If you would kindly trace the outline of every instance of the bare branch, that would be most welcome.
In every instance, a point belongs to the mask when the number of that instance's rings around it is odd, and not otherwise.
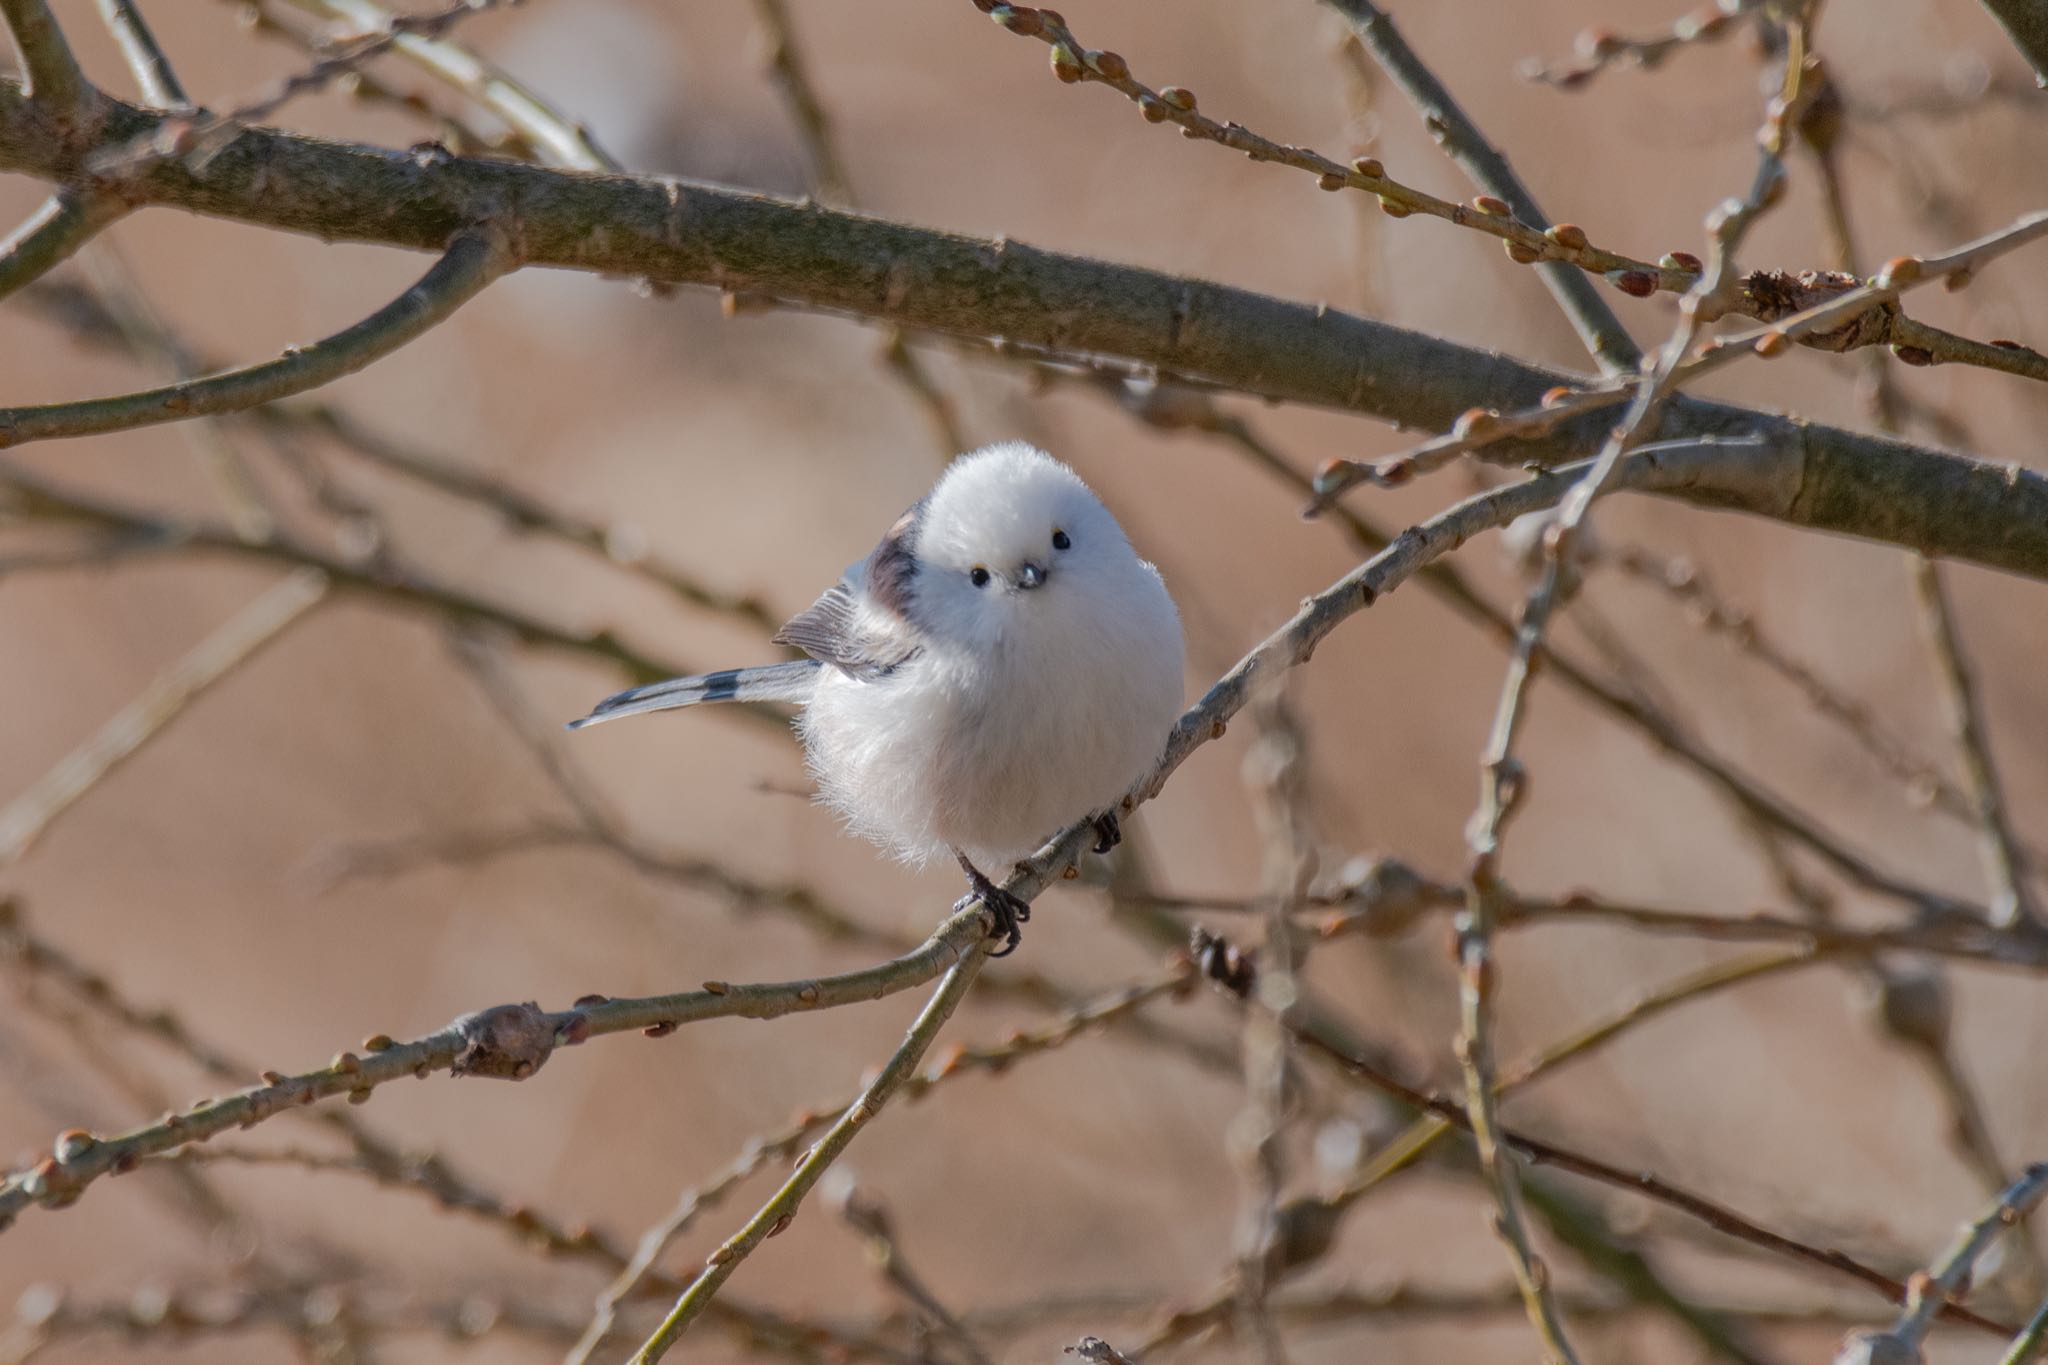
[[[13,491],[33,510],[60,520],[78,520],[135,538],[158,552],[181,551],[204,552],[322,570],[338,587],[460,621],[480,622],[506,630],[523,643],[593,657],[617,664],[638,680],[648,681],[691,671],[672,659],[657,659],[628,646],[609,631],[578,632],[397,566],[367,563],[302,542],[279,531],[262,540],[251,540],[217,524],[177,522],[57,485],[0,462],[0,490]],[[785,717],[770,708],[743,706],[723,708],[735,716],[786,731]]]
[[[267,118],[295,99],[323,89],[394,46],[408,33],[434,38],[469,16],[517,0],[457,0],[441,9],[424,15],[385,14],[377,29],[351,42],[344,43],[306,69],[287,77],[269,92],[221,113],[177,118],[153,133],[126,145],[103,148],[90,159],[96,171],[127,178],[152,158],[185,157],[201,168],[248,124]]]
[[[1967,1226],[1942,1260],[1912,1278],[1902,1314],[1888,1331],[1853,1333],[1835,1358],[1839,1365],[1855,1362],[1884,1365],[1921,1360],[1920,1347],[1938,1314],[1955,1304],[1967,1284],[1974,1264],[1998,1236],[2027,1216],[2048,1192],[2048,1163],[2031,1165],[1981,1218]]]
[[[1835,1272],[1874,1288],[1895,1303],[1907,1302],[1909,1286],[1838,1250],[1815,1246],[1774,1231],[1729,1208],[1645,1171],[1633,1171],[1512,1129],[1501,1128],[1498,1139],[1506,1151],[1533,1165],[1548,1166],[1610,1187],[1625,1190],[1675,1210],[1749,1246]],[[1289,1029],[1298,1041],[1368,1087],[1412,1109],[1437,1118],[1470,1133],[1473,1121],[1464,1102],[1426,1092],[1400,1079],[1376,1061],[1305,1020],[1305,1015],[1289,1019]],[[1255,969],[1223,941],[1210,937],[1200,960],[1205,972],[1229,995],[1242,1001],[1257,979]],[[1954,1302],[1938,1304],[1941,1317],[2009,1337],[2010,1329]],[[1405,1163],[1410,1157],[1403,1152],[1388,1157]]]
[[[500,227],[488,225],[457,234],[440,260],[413,287],[371,316],[318,342],[290,350],[279,359],[220,374],[117,397],[0,410],[0,449],[41,439],[111,432],[193,417],[239,411],[311,389],[357,371],[423,335],[517,264],[509,237]]]
[[[5,298],[69,258],[103,228],[127,211],[117,198],[91,191],[66,187],[56,192],[24,223],[0,243],[0,300]]]
[[[138,0],[97,0],[100,11],[136,78],[143,98],[147,104],[166,110],[182,110],[191,108],[191,102],[162,49],[140,12]]]
[[[1483,192],[1507,203],[1517,219],[1544,234],[1553,225],[1500,151],[1486,139],[1396,29],[1391,18],[1369,0],[1325,0],[1348,20],[1359,40],[1414,103],[1430,133]],[[1577,266],[1563,261],[1546,261],[1537,266],[1540,275],[1602,369],[1612,375],[1632,371],[1641,359],[1641,351],[1611,307]]]
[[[1647,71],[1654,70],[1671,54],[1687,47],[1724,38],[1740,21],[1764,8],[1765,0],[1720,0],[1682,16],[1664,31],[1651,36],[1628,37],[1600,28],[1585,29],[1576,37],[1576,59],[1567,63],[1547,64],[1533,58],[1521,68],[1525,77],[1567,90],[1578,90],[1603,71],[1616,66],[1631,66]]]
[[[1972,677],[1956,632],[1953,614],[1936,564],[1917,556],[1913,565],[1914,588],[1922,609],[1922,618],[1942,683],[1948,716],[1978,814],[1982,855],[1991,889],[1991,921],[2001,929],[2023,924],[2036,929],[2045,927],[2027,887],[2023,856],[2006,814],[2001,788],[1983,726]]]
[[[613,1333],[621,1304],[661,1278],[655,1266],[666,1251],[702,1214],[722,1202],[739,1183],[772,1161],[787,1161],[851,1105],[850,1101],[802,1111],[785,1129],[748,1140],[739,1156],[710,1178],[682,1192],[670,1213],[643,1233],[630,1260],[622,1259],[618,1273],[600,1294],[593,1317],[569,1358],[572,1363],[587,1359]],[[1193,964],[1183,956],[1164,974],[1074,1007],[1059,1021],[1040,1029],[1018,1033],[993,1046],[949,1045],[929,1070],[910,1077],[903,1088],[906,1099],[914,1102],[939,1085],[961,1074],[1002,1072],[1015,1061],[1057,1049],[1092,1028],[1113,1021],[1137,1021],[1138,1011],[1159,998],[1183,996],[1193,978]]]
[[[139,199],[327,237],[438,250],[463,227],[515,203],[523,262],[720,286],[963,336],[1000,336],[1064,356],[1115,356],[1266,397],[1347,407],[1441,430],[1471,407],[1527,407],[1571,377],[1330,310],[1139,269],[961,237],[675,181],[581,176],[506,161],[396,157],[387,152],[251,128],[198,172],[174,160],[146,166],[125,189]],[[1722,404],[1680,399],[1670,405],[1656,436],[1764,432],[1780,455],[1782,479],[1768,498],[1755,483],[1735,505],[1796,524],[1912,544],[1925,551],[2048,578],[2048,477]],[[80,169],[11,83],[0,79],[0,166],[62,181]],[[1574,424],[1520,452],[1534,459],[1589,446],[1602,433]],[[126,136],[158,126],[153,115],[110,103],[108,136]]]
[[[1888,309],[1904,290],[1935,281],[1966,281],[1989,260],[2048,235],[2048,211],[2025,215],[2009,226],[1933,258],[1896,257],[1881,275],[1861,286],[1850,280],[1820,292],[1821,300],[1786,313],[1773,323],[1711,342],[1678,362],[1668,382],[1675,387],[1752,353],[1767,358],[1782,354],[1792,340],[1825,340],[1828,349],[1889,342],[1902,319]],[[1442,467],[1462,454],[1485,452],[1497,442],[1547,436],[1568,419],[1616,405],[1633,391],[1632,386],[1618,384],[1581,390],[1553,389],[1536,406],[1506,414],[1490,409],[1468,409],[1447,434],[1371,463],[1333,459],[1318,474],[1308,512],[1320,512],[1340,494],[1363,481],[1390,488]],[[1846,339],[1874,319],[1879,327],[1868,343]],[[2034,354],[2022,348],[2003,348],[2016,365]],[[1488,458],[1516,458],[1523,447],[1513,446]]]
[[[299,569],[272,586],[155,679],[133,700],[112,716],[93,736],[0,810],[0,868],[22,857],[55,817],[145,744],[196,699],[326,598],[328,577],[315,569]]]
[[[404,22],[375,0],[288,0],[299,10],[325,18],[347,21],[366,35],[390,34],[390,50],[499,117],[551,165],[587,171],[616,172],[624,168],[598,145],[587,128],[554,107],[542,95],[464,46],[445,37],[445,29]]]
[[[0,18],[9,29],[28,80],[28,94],[63,121],[78,117],[91,105],[94,94],[46,0],[0,0]]]
[[[661,1359],[702,1312],[742,1261],[765,1239],[783,1230],[796,1214],[803,1199],[867,1123],[878,1116],[886,1104],[906,1082],[987,961],[989,941],[983,940],[953,964],[898,1048],[859,1097],[805,1155],[786,1182],[743,1227],[711,1254],[704,1268],[679,1298],[673,1309],[633,1356],[634,1365],[648,1365]],[[967,911],[978,928],[984,912],[978,901]]]
[[[993,1365],[990,1358],[958,1316],[948,1309],[911,1267],[898,1238],[886,1205],[863,1187],[849,1180],[843,1189],[828,1189],[827,1196],[838,1214],[866,1243],[870,1260],[890,1285],[973,1365]]]

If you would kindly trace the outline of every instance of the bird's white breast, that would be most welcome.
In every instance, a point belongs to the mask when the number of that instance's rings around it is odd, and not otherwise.
[[[1111,807],[1152,767],[1179,712],[1182,694],[1182,640],[1177,613],[1155,570],[1132,558],[1129,592],[1056,596],[1056,585],[1022,611],[994,651],[969,653],[935,642],[887,678],[864,682],[829,669],[799,724],[822,798],[845,815],[854,831],[919,863],[957,847],[995,876],[1067,824]]]

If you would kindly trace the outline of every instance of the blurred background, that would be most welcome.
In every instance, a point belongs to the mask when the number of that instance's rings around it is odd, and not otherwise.
[[[896,868],[813,807],[791,737],[738,712],[690,712],[565,736],[558,726],[628,679],[593,651],[517,644],[486,624],[456,645],[433,602],[336,590],[307,608],[275,596],[289,565],[217,553],[159,553],[35,570],[47,527],[0,522],[21,556],[0,579],[0,889],[19,905],[0,991],[0,1149],[18,1169],[67,1127],[118,1132],[229,1084],[106,1015],[19,942],[23,930],[252,1066],[304,1071],[369,1034],[420,1035],[478,1006],[830,974],[920,939],[960,893],[953,871]],[[226,523],[251,492],[299,539],[583,636],[602,629],[677,671],[774,658],[758,625],[678,599],[650,566],[783,617],[805,605],[967,446],[1021,437],[1071,461],[1162,569],[1190,628],[1190,698],[1359,557],[1247,444],[1302,472],[1419,440],[1350,416],[1220,399],[1224,434],[1149,424],[1100,386],[909,337],[946,421],[893,368],[873,327],[573,274],[522,271],[395,356],[316,395],[374,440],[472,474],[596,532],[618,563],[369,459],[316,422],[168,426],[11,452],[7,464],[159,515]],[[860,208],[893,218],[1217,279],[1584,371],[1587,359],[1538,281],[1488,240],[1151,127],[1112,90],[1054,82],[1044,51],[958,2],[789,0],[786,15]],[[1946,965],[1925,989],[1954,1010],[1946,1046],[1913,1046],[1882,1024],[1871,969],[1835,963],[1773,974],[1651,1020],[1506,1105],[1510,1120],[1904,1276],[1986,1202],[1985,1167],[2048,1157],[2045,997],[2034,974]],[[1172,1310],[1211,1299],[1236,1254],[1239,1010],[1201,990],[1002,1071],[964,1075],[883,1117],[841,1163],[860,1196],[886,1203],[903,1255],[995,1360],[1050,1361],[1085,1332],[1135,1346]],[[0,1308],[43,1359],[557,1359],[611,1272],[349,1173],[236,1162],[135,1174],[0,1236]],[[1972,827],[1929,805],[1927,773],[1963,783],[1904,554],[1689,508],[1618,499],[1597,513],[1598,562],[1558,642],[1885,868],[1981,902],[1989,895]],[[921,992],[814,1017],[695,1024],[660,1042],[604,1039],[516,1086],[441,1078],[382,1089],[353,1117],[566,1228],[588,1223],[623,1246],[793,1113],[841,1104],[914,1016]],[[1745,31],[1562,91],[1518,74],[1526,60],[1568,61],[1579,30],[1657,31],[1676,13],[1648,0],[1398,5],[1401,28],[1556,216],[1635,256],[1703,249],[1702,214],[1750,181],[1765,65]],[[150,209],[0,310],[0,403],[53,402],[161,383],[164,364],[109,329],[114,304],[215,363],[254,360],[351,323],[407,286],[425,261]],[[2044,202],[2048,101],[1978,4],[1830,6],[1819,41],[1847,114],[1836,162],[1865,264],[1962,242]],[[1455,882],[1505,655],[1485,633],[1412,584],[1342,628],[1293,679],[1306,824],[1325,879],[1374,854]],[[815,173],[747,1],[539,0],[452,31],[583,124],[623,166],[801,196]],[[1720,913],[1803,911],[1728,801],[1625,724],[1544,678],[1524,750],[1532,793],[1506,845],[1515,886]],[[1065,16],[1083,41],[1124,53],[1141,81],[1194,88],[1205,110],[1459,199],[1471,193],[1401,97],[1341,49],[1342,23],[1317,5],[1076,0]],[[1280,1290],[1292,1360],[1529,1360],[1533,1345],[1466,1162],[1426,1161],[1354,1205],[1328,1251]],[[1759,1359],[1821,1359],[1847,1324],[1889,1319],[1882,1298],[1605,1189],[1558,1182],[1608,1243],[1636,1248],[1686,1302],[1741,1310]],[[942,1041],[984,1046],[1158,970],[1175,930],[1083,883],[1047,893],[1019,955],[993,965]],[[1660,984],[1749,950],[1573,922],[1502,938],[1500,1055],[1511,1063]],[[1201,751],[1133,822],[1120,874],[1159,897],[1255,899],[1266,882],[1248,722]],[[1456,993],[1440,916],[1401,934],[1318,942],[1304,961],[1307,989],[1423,1085],[1455,1088]],[[2047,843],[2042,587],[1957,567],[1945,574],[2015,826]],[[734,1276],[735,1301],[947,1359],[827,1196]],[[48,775],[171,667],[262,602],[295,617],[47,824]],[[2006,375],[1893,367],[1913,437],[2039,467],[2045,395]],[[145,6],[195,100],[230,108],[308,62],[235,3]],[[1333,1189],[1399,1125],[1371,1095],[1309,1071],[1283,1143],[1290,1195]],[[1589,1360],[1708,1358],[1703,1339],[1543,1235]],[[1869,428],[1870,357],[1804,353],[1721,371],[1702,393]],[[2048,277],[2037,250],[2000,263],[1971,291],[1916,295],[1915,315],[1978,337],[2048,338]],[[1815,159],[1803,155],[1745,262],[1788,269],[1832,264]],[[283,110],[291,127],[398,147],[454,133],[378,98],[336,89]],[[776,1158],[678,1237],[661,1265],[685,1276],[765,1198],[787,1162]],[[1475,487],[1457,468],[1397,494],[1361,489],[1348,504],[1394,531]],[[1889,764],[1740,642],[1755,635],[1805,667],[1895,750]],[[90,6],[56,5],[93,77],[126,98],[134,86]],[[773,1350],[716,1320],[687,1342],[693,1361],[847,1352],[846,1343]],[[1526,585],[1491,535],[1455,562],[1510,613]],[[321,1126],[280,1120],[220,1146],[347,1153]],[[1897,915],[1793,855],[1794,870],[1853,924]],[[1978,1300],[2007,1322],[2033,1311],[2016,1251]],[[493,127],[409,64],[387,59],[376,79]],[[744,886],[803,888],[859,930],[835,933]],[[1612,296],[1640,341],[1662,339],[1673,299]],[[1250,1345],[1215,1333],[1151,1358],[1249,1358]],[[1994,1360],[1995,1338],[1942,1331],[1937,1359]],[[27,216],[44,188],[5,177],[0,222]],[[1177,912],[1253,942],[1259,919]]]

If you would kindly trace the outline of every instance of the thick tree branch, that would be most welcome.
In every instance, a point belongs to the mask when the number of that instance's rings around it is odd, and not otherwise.
[[[1181,277],[665,179],[580,174],[506,162],[417,155],[251,128],[199,168],[173,158],[139,166],[123,190],[138,202],[174,205],[201,213],[332,238],[439,251],[463,228],[509,210],[523,262],[740,290],[953,335],[1008,338],[1066,355],[1116,357],[1264,397],[1344,408],[1411,425],[1444,430],[1469,408],[1526,408],[1573,376],[1321,307]],[[1738,481],[1739,493],[1688,491],[1687,498],[2048,579],[2048,479],[2039,474],[1728,405],[1681,398],[1668,405],[1656,436],[1762,433],[1777,477]],[[63,183],[83,175],[81,164],[14,83],[0,80],[0,167]],[[1539,459],[1596,447],[1605,431],[1597,415],[1529,443],[1519,454]],[[151,135],[159,118],[125,105],[109,105],[108,141]]]

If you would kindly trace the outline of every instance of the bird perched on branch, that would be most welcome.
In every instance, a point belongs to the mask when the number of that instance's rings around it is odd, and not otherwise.
[[[1181,705],[1184,646],[1178,612],[1156,568],[1137,555],[1114,516],[1070,468],[1030,445],[1007,442],[956,458],[928,495],[896,521],[872,552],[773,638],[801,649],[808,659],[678,678],[617,693],[571,727],[708,702],[787,701],[803,705],[797,726],[822,797],[855,831],[912,864],[949,852],[966,872],[972,891],[991,912],[1006,954],[1016,946],[1030,907],[984,873],[1025,857],[1067,824],[1092,817],[1099,853],[1115,846],[1119,802],[1159,759]]]

